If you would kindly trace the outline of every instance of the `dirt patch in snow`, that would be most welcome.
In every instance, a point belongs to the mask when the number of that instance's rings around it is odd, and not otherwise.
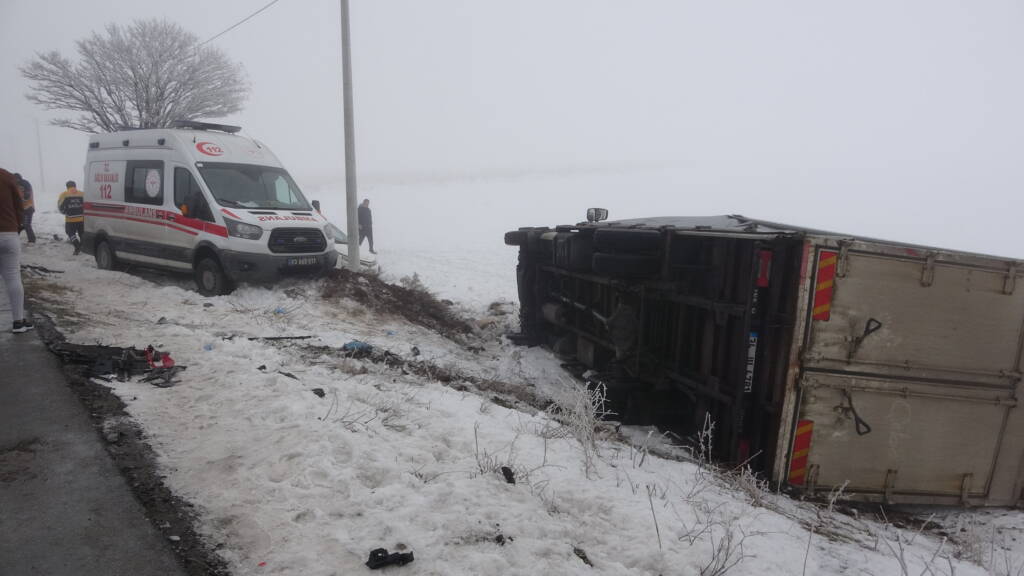
[[[398,315],[410,322],[437,332],[445,337],[459,341],[463,337],[474,332],[471,324],[454,313],[450,304],[441,301],[428,291],[415,279],[403,286],[388,283],[375,276],[355,273],[346,269],[338,269],[330,272],[326,278],[322,292],[322,296],[327,299],[349,298],[378,313]]]
[[[214,549],[203,540],[196,530],[198,515],[191,504],[175,495],[164,483],[155,452],[146,441],[142,428],[129,417],[124,404],[109,388],[89,379],[85,374],[91,366],[68,362],[63,369],[70,387],[88,409],[98,434],[104,439],[107,450],[134,493],[145,509],[147,517],[157,530],[167,538],[174,536],[180,538],[170,543],[189,576],[228,576],[230,572],[225,561],[217,555]],[[64,337],[49,320],[37,314],[36,319],[37,327],[52,352],[64,342]]]
[[[314,345],[288,340],[267,342],[277,347],[295,350],[310,363],[322,362],[324,357],[331,357],[348,361],[365,361],[404,375],[411,375],[437,382],[460,391],[475,391],[501,407],[523,410],[527,412],[546,410],[552,403],[551,399],[543,398],[531,385],[515,384],[482,378],[461,372],[455,366],[442,366],[430,361],[418,358],[408,359],[386,350],[372,346],[356,351],[348,351],[328,346]]]

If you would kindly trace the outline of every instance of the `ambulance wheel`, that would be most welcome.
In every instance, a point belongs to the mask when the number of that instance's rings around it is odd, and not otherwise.
[[[113,251],[109,243],[105,240],[99,240],[95,247],[95,258],[98,269],[105,270],[111,270],[115,269],[117,265],[117,261]]]
[[[200,260],[195,269],[195,282],[200,293],[205,296],[215,296],[229,294],[232,290],[230,283],[220,264],[215,258],[209,257],[205,257]]]

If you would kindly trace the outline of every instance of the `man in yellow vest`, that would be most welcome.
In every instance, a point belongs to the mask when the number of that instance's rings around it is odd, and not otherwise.
[[[78,190],[75,181],[67,181],[66,190],[59,195],[58,202],[58,210],[65,215],[65,228],[68,238],[75,246],[74,255],[79,255],[81,248],[81,239],[84,233],[84,195]]]

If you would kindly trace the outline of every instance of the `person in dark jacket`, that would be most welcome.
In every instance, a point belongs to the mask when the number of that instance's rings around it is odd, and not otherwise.
[[[37,241],[32,226],[32,221],[35,210],[34,205],[33,190],[31,184],[19,174],[15,172],[14,177],[16,181],[23,200],[24,215],[23,226],[27,236],[28,243],[33,244]]]
[[[18,188],[17,181],[11,173],[0,168],[0,276],[3,280],[9,300],[13,321],[13,333],[22,333],[34,328],[33,324],[24,317],[24,288],[21,280],[20,261],[20,251],[21,247],[19,236],[23,226],[23,200]]]
[[[369,205],[369,199],[364,199],[362,203],[358,208],[359,245],[361,245],[364,238],[368,240],[369,249],[370,253],[375,254],[372,227],[372,214]]]

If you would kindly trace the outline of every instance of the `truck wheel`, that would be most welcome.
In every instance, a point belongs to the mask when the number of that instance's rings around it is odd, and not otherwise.
[[[515,231],[506,232],[504,236],[504,243],[509,246],[521,246],[527,243],[528,232],[523,230],[517,230]]]
[[[232,291],[232,287],[219,262],[214,258],[207,256],[200,260],[195,269],[195,280],[199,293],[205,296],[215,296],[228,294]]]
[[[661,260],[659,256],[649,255],[623,254],[613,254],[595,253],[593,257],[593,269],[596,273],[614,276],[633,277],[642,277],[656,275],[661,270]]]
[[[95,258],[98,269],[105,270],[113,270],[117,265],[116,257],[108,241],[100,239],[95,246]]]
[[[602,252],[626,253],[649,252],[660,252],[664,245],[661,231],[646,229],[630,229],[602,228],[595,231],[594,240],[595,250]]]

